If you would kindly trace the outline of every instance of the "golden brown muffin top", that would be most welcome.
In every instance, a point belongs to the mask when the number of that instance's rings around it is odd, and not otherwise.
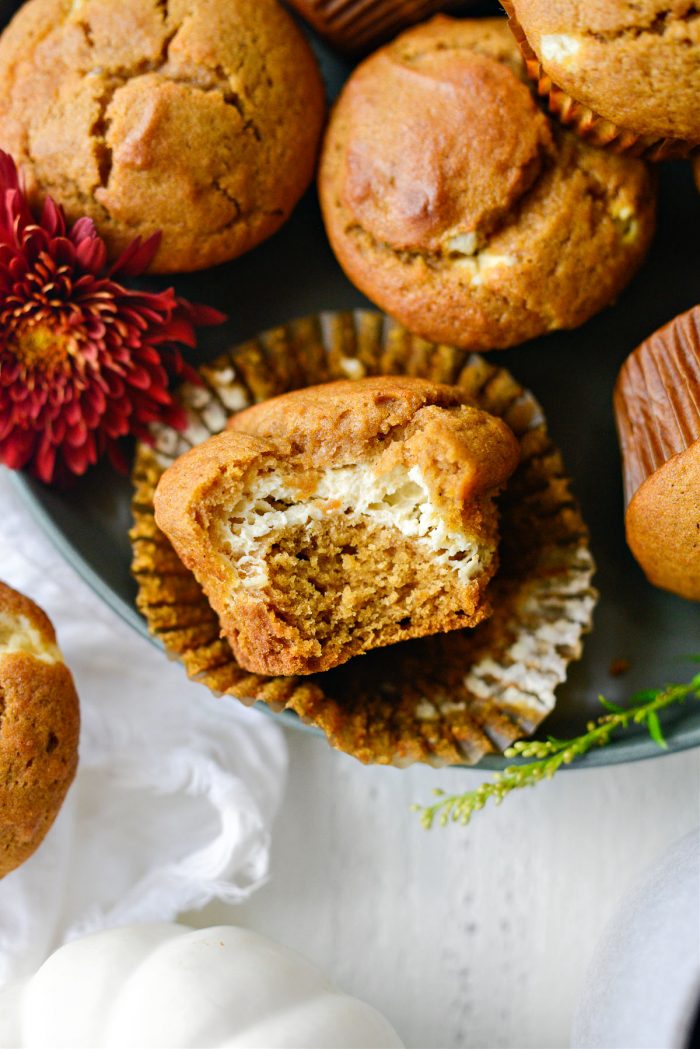
[[[319,175],[319,192],[327,232],[337,257],[350,279],[376,304],[426,339],[478,350],[514,345],[556,328],[576,326],[614,299],[645,256],[654,228],[655,182],[645,163],[592,148],[550,122],[535,103],[522,78],[525,70],[505,19],[457,20],[442,16],[407,32],[356,69],[334,108],[324,142]],[[408,103],[400,101],[405,84]]]
[[[239,485],[266,471],[279,470],[302,498],[315,490],[320,470],[368,461],[378,475],[398,465],[417,465],[429,482],[434,500],[450,523],[461,528],[463,505],[477,500],[486,492],[504,484],[519,462],[519,445],[505,422],[471,406],[465,393],[459,389],[409,377],[375,377],[353,381],[338,381],[285,394],[240,412],[229,421],[229,429],[205,441],[180,457],[164,474],[155,493],[155,512],[159,526],[176,542],[187,544],[191,527],[188,516],[218,497],[222,484]]]
[[[574,98],[614,123],[646,135],[700,141],[700,19],[696,0],[512,0],[515,15],[547,75]]]
[[[114,255],[138,234],[146,236],[162,228],[163,241],[152,269],[170,271],[194,269],[220,262],[250,248],[283,223],[312,176],[324,109],[323,86],[310,48],[288,14],[273,0],[30,0],[18,12],[0,39],[0,146],[12,153],[23,169],[34,197],[50,194],[64,206],[71,220],[86,212],[93,219]]]
[[[341,465],[381,455],[381,470],[387,470],[407,456],[426,473],[452,472],[458,479],[459,492],[451,491],[441,502],[446,510],[455,498],[465,500],[504,483],[517,464],[519,456],[517,443],[505,422],[471,406],[470,398],[459,388],[410,377],[378,376],[352,381],[339,381],[294,391],[253,406],[233,416],[228,425],[237,433],[281,441],[313,472],[316,466]]]
[[[490,41],[514,56],[515,49],[496,42],[507,34],[502,20],[487,20],[485,39],[471,23],[439,18],[413,34],[407,33],[368,59],[354,74],[343,93],[343,110],[347,117],[347,149],[343,201],[361,225],[379,240],[397,250],[441,251],[455,238],[473,232],[485,237],[527,191],[541,171],[544,156],[553,146],[549,123],[535,103],[527,86],[504,64],[471,48],[479,46],[488,53]],[[444,46],[444,33],[449,32],[449,46]]]
[[[652,584],[694,601],[700,601],[700,509],[698,503],[700,488],[700,439],[664,463],[662,467],[645,479],[630,500],[625,516],[625,527],[627,542],[633,554]]]
[[[695,0],[513,0],[519,19],[536,20],[542,32],[563,31],[569,29],[594,34],[614,34],[622,36],[641,33],[647,31],[663,35],[663,30],[672,23],[686,19],[693,13],[696,6]]]

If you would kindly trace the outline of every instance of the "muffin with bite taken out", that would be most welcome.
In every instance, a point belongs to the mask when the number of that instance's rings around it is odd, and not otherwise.
[[[486,588],[497,566],[498,521],[494,498],[520,460],[518,442],[504,422],[470,405],[467,397],[457,388],[408,377],[376,377],[310,387],[274,398],[235,415],[228,430],[207,440],[178,459],[161,477],[155,496],[156,521],[202,585],[241,666],[261,674],[307,674],[326,670],[370,649],[421,636],[477,625],[489,612]]]

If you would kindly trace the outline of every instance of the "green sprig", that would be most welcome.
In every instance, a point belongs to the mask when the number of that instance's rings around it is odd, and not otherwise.
[[[690,698],[700,699],[700,672],[688,684],[672,684],[661,689],[640,691],[631,697],[630,706],[622,707],[600,696],[599,700],[607,713],[586,724],[586,732],[577,737],[565,740],[549,737],[544,741],[533,740],[517,742],[505,751],[505,756],[510,758],[531,759],[509,767],[475,789],[461,794],[449,795],[437,788],[434,793],[440,799],[430,806],[413,805],[413,811],[419,812],[423,826],[428,829],[436,822],[443,826],[452,821],[466,825],[475,812],[483,808],[489,800],[498,805],[513,790],[534,785],[544,779],[550,779],[563,765],[568,764],[594,748],[607,745],[615,732],[626,729],[633,725],[644,725],[655,743],[662,748],[667,748],[658,715],[661,710]],[[700,657],[691,657],[696,661],[700,661]]]

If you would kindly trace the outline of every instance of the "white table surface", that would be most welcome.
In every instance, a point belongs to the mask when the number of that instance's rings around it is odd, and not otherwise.
[[[393,1023],[407,1046],[440,1049],[444,1047],[564,1047],[588,963],[609,917],[645,868],[673,842],[700,822],[700,752],[692,751],[623,766],[565,772],[531,790],[514,793],[499,807],[479,812],[470,825],[423,830],[410,804],[429,801],[433,787],[468,789],[486,774],[459,770],[365,768],[314,738],[289,730],[290,774],[285,799],[275,826],[270,881],[246,905],[230,908],[214,904],[187,919],[197,925],[232,921],[262,932],[301,952],[321,966],[341,988],[375,1005]]]

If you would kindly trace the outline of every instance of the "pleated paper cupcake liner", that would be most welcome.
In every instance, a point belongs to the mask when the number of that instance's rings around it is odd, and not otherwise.
[[[501,4],[508,16],[510,27],[519,46],[530,78],[535,82],[538,94],[547,99],[549,111],[557,117],[562,124],[575,132],[588,143],[615,153],[657,161],[686,157],[697,153],[700,147],[683,139],[643,135],[618,125],[605,118],[592,109],[577,101],[553,81],[543,68],[515,15],[512,0],[501,0]]]
[[[616,384],[614,398],[616,418],[623,456],[626,505],[630,501],[645,480],[674,457],[683,453],[700,440],[700,307],[696,307],[679,316],[646,339],[627,359],[623,365]]]
[[[183,662],[188,674],[217,693],[231,694],[248,704],[261,700],[278,712],[286,709],[323,732],[331,744],[363,761],[404,766],[420,760],[435,765],[474,763],[485,755],[500,752],[516,739],[533,732],[555,705],[555,689],[565,679],[569,662],[581,656],[583,634],[589,630],[596,596],[590,584],[594,569],[587,534],[558,451],[549,438],[540,406],[506,371],[473,354],[420,339],[377,312],[322,313],[274,329],[235,348],[199,369],[203,385],[184,384],[179,395],[189,414],[189,425],[182,434],[162,426],[154,430],[154,446],[139,445],[133,471],[133,570],[138,586],[137,605],[168,654]],[[306,677],[263,677],[239,667],[201,588],[155,524],[152,497],[161,473],[179,454],[225,427],[228,418],[247,405],[293,389],[341,378],[357,379],[371,374],[407,374],[466,388],[475,405],[505,420],[521,442],[522,460],[501,498],[501,565],[489,588],[494,614],[475,629],[451,632],[375,650],[330,671]]]
[[[456,7],[460,0],[288,0],[291,6],[323,36],[339,49],[352,53],[363,53],[389,39],[400,30],[424,20],[433,14]]]

